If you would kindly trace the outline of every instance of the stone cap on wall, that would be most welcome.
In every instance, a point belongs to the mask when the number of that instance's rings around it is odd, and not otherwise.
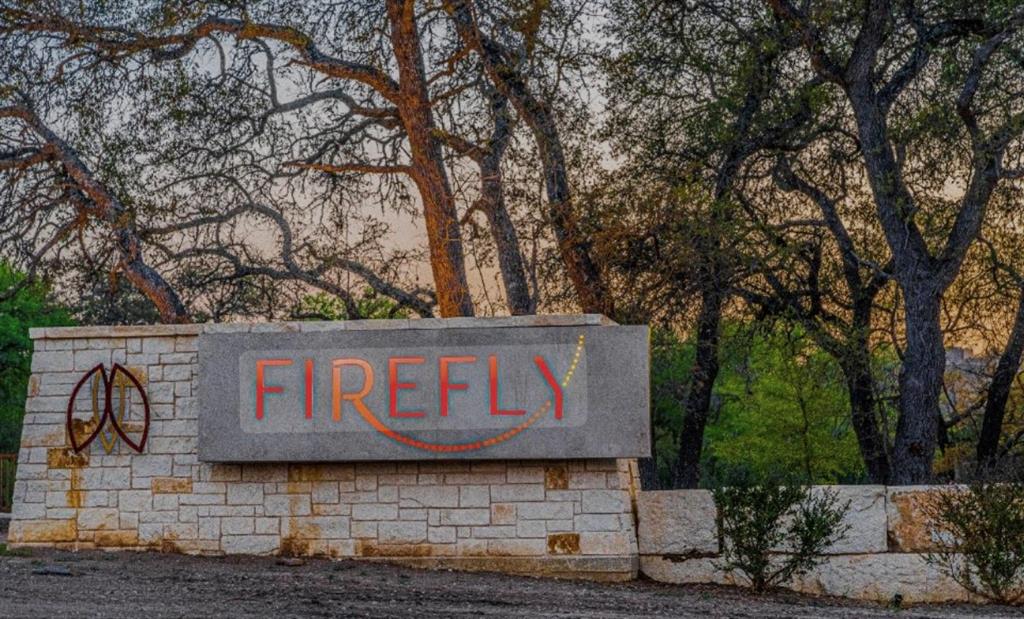
[[[30,329],[30,336],[32,340],[126,337],[194,336],[203,333],[290,332],[316,332],[342,330],[481,328],[579,326],[612,326],[618,324],[602,314],[557,314],[502,317],[474,317],[352,320],[328,321],[300,321],[253,323],[160,324],[156,325],[118,326],[51,327]]]

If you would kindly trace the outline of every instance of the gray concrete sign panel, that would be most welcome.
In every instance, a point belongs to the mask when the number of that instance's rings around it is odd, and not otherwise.
[[[199,458],[213,462],[371,461],[442,459],[546,459],[639,457],[649,455],[649,349],[647,327],[590,325],[510,327],[491,327],[482,319],[479,326],[445,327],[445,321],[435,321],[438,328],[328,329],[316,331],[256,333],[204,332],[199,336]]]

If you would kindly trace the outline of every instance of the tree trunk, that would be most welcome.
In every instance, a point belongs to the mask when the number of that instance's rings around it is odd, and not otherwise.
[[[906,347],[899,379],[900,397],[900,416],[897,424],[892,466],[892,482],[901,485],[923,484],[930,481],[940,416],[939,397],[945,366],[945,355],[940,320],[940,293],[926,281],[904,282]]]
[[[527,315],[536,313],[535,301],[531,296],[526,276],[526,272],[516,230],[506,207],[500,180],[495,181],[485,178],[484,199],[488,202],[485,211],[496,248],[499,266],[506,294],[506,302],[511,315]]]
[[[854,301],[854,309],[850,332],[846,340],[840,340],[829,335],[819,323],[811,319],[804,320],[807,329],[818,345],[836,360],[844,374],[851,410],[851,421],[858,443],[858,447],[869,478],[873,484],[888,484],[891,472],[886,438],[881,432],[877,417],[874,384],[871,367],[871,355],[868,338],[874,292],[861,288],[856,280],[851,280],[851,288],[858,299]]]
[[[660,481],[657,474],[657,459],[653,457],[638,458],[638,467],[641,489],[646,490],[662,490]]]
[[[1019,297],[1017,310],[1009,339],[998,361],[997,366],[988,390],[982,426],[977,447],[977,462],[979,469],[995,467],[998,460],[998,452],[1006,406],[1011,388],[1019,369],[1024,346],[1024,288]]]
[[[612,314],[614,309],[599,268],[591,256],[588,242],[579,229],[572,202],[563,147],[555,119],[549,105],[531,92],[522,73],[507,60],[501,46],[481,33],[468,0],[446,0],[445,8],[452,17],[457,31],[465,44],[478,52],[488,77],[501,94],[509,99],[521,117],[531,129],[542,161],[547,196],[549,221],[554,231],[563,265],[576,292],[581,307],[584,312]]]
[[[858,348],[850,351],[850,357],[842,360],[841,365],[845,375],[850,402],[852,423],[858,441],[858,445],[870,482],[877,484],[887,484],[890,476],[889,462],[884,438],[881,434],[876,416],[873,378],[867,348]]]
[[[858,441],[858,445],[870,482],[877,484],[887,484],[891,473],[886,441],[880,430],[877,417],[869,338],[872,308],[878,289],[874,282],[862,287],[859,275],[854,271],[849,271],[846,278],[854,299],[849,347],[839,359],[846,379],[851,408],[851,421]]]
[[[865,167],[880,222],[893,258],[894,271],[904,295],[905,308],[906,348],[899,378],[899,413],[891,467],[892,481],[897,484],[923,484],[930,480],[940,418],[939,397],[945,366],[945,357],[940,319],[940,298],[958,269],[962,254],[955,260],[948,260],[937,271],[926,241],[912,218],[914,201],[900,174],[900,167],[889,142],[886,119],[869,80],[860,77],[846,89],[855,114]]]
[[[690,388],[684,405],[684,418],[680,438],[680,449],[674,476],[675,486],[682,488],[696,488],[700,481],[700,464],[705,426],[709,417],[712,393],[719,369],[719,346],[722,311],[728,297],[729,278],[727,260],[724,256],[723,232],[731,227],[733,218],[727,200],[743,162],[754,152],[751,140],[751,127],[771,87],[774,75],[771,68],[780,50],[776,49],[757,55],[756,69],[751,76],[743,101],[731,128],[732,140],[717,171],[713,192],[714,202],[704,238],[699,240],[701,260],[704,264],[697,269],[701,288],[701,307],[698,319],[696,356],[691,372]]]
[[[614,314],[614,305],[606,289],[599,269],[591,256],[588,242],[579,229],[572,201],[563,150],[553,116],[544,104],[533,108],[521,102],[517,107],[522,115],[527,112],[526,121],[533,131],[544,169],[546,190],[549,204],[549,220],[554,230],[562,261],[576,292],[581,307],[584,312]]]
[[[501,164],[512,133],[512,122],[509,112],[507,99],[493,89],[489,89],[491,105],[495,124],[488,147],[479,162],[481,177],[481,194],[483,206],[495,244],[509,311],[512,315],[527,315],[535,313],[536,307],[528,285],[525,266],[516,231],[505,202]]]
[[[399,99],[398,110],[409,141],[412,163],[411,175],[418,188],[422,199],[433,274],[441,316],[472,316],[474,312],[467,279],[461,235],[455,203],[443,161],[441,143],[433,132],[435,126],[429,98],[419,37],[415,20],[415,6],[413,0],[388,0],[387,7],[391,31],[391,41],[399,72]]]
[[[720,322],[725,292],[720,288],[717,276],[712,278],[709,268],[703,279],[704,284],[701,296],[701,306],[698,322],[696,355],[691,371],[691,384],[685,400],[683,424],[680,433],[679,450],[673,485],[677,488],[696,488],[700,481],[700,464],[704,433],[709,415],[712,392],[719,369],[718,351]]]
[[[174,324],[183,324],[190,323],[191,319],[187,310],[174,290],[161,275],[144,261],[139,241],[134,229],[117,231],[117,245],[121,257],[120,264],[130,282],[153,303],[159,314],[163,323]]]

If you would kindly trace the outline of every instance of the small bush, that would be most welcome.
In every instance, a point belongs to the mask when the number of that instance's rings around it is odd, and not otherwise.
[[[0,544],[0,557],[31,557],[31,550],[26,548],[12,549],[8,548],[6,544]]]
[[[758,593],[786,583],[796,576],[805,574],[822,561],[821,553],[829,546],[843,538],[849,528],[841,522],[850,503],[840,506],[835,491],[825,490],[812,494],[807,486],[771,483],[763,483],[755,485],[734,485],[713,490],[718,516],[718,523],[724,563],[719,567],[727,572],[740,571]]]
[[[970,592],[990,600],[1011,604],[1021,604],[1024,600],[1024,485],[1007,483],[987,483],[979,482],[966,487],[952,487],[938,493],[926,509],[933,530],[937,535],[938,549],[926,556],[927,560],[941,571]]]

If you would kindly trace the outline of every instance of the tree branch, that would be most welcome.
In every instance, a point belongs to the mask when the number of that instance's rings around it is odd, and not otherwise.
[[[66,175],[75,184],[75,190],[68,192],[69,197],[85,212],[94,212],[113,232],[120,258],[120,264],[133,284],[153,302],[165,323],[182,323],[190,321],[188,313],[177,294],[161,275],[144,261],[142,250],[142,242],[135,228],[133,218],[118,198],[99,182],[71,146],[58,136],[27,106],[0,107],[0,118],[19,119],[45,143],[43,150],[48,151],[53,160],[59,163]]]

